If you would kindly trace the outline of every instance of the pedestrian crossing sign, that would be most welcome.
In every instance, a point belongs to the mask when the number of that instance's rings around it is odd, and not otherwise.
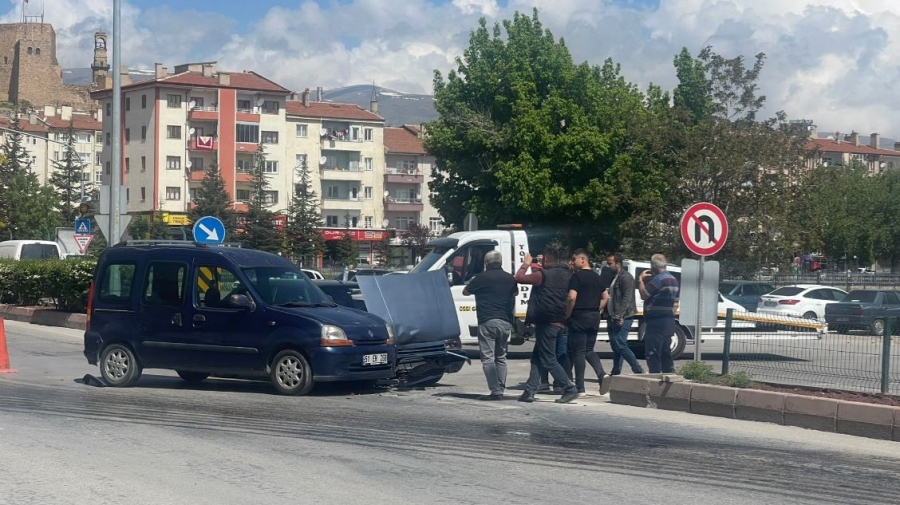
[[[75,219],[75,234],[80,235],[91,235],[91,223],[89,219]]]

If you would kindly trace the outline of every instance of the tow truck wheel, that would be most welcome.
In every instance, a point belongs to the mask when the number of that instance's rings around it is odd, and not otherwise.
[[[689,333],[687,329],[677,324],[675,334],[671,339],[671,355],[673,360],[679,359],[685,350]],[[639,342],[629,342],[629,347],[638,359],[644,359],[646,355],[645,352],[644,337],[646,328],[642,320],[638,328]]]

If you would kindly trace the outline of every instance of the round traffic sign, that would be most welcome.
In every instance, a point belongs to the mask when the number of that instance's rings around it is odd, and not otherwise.
[[[728,235],[728,226],[726,218],[721,209],[710,203],[702,202],[695,204],[688,208],[681,220],[681,236],[688,249],[699,256],[708,256],[713,255],[721,250],[725,243]]]

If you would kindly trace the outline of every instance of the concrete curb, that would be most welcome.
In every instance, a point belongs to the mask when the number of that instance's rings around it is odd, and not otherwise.
[[[62,312],[53,309],[41,307],[23,307],[12,305],[0,304],[0,318],[13,321],[25,322],[33,324],[62,327],[81,330],[85,330],[87,318],[86,314],[82,314]]]
[[[877,439],[900,441],[900,407],[854,402],[777,392],[734,388],[683,381],[680,377],[663,375],[613,376],[610,391],[610,403],[695,413],[706,415],[801,427],[821,431],[834,432]]]

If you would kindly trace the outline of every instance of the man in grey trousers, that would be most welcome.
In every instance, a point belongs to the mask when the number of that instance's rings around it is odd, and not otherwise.
[[[623,360],[627,362],[634,374],[642,374],[643,370],[629,346],[627,340],[636,312],[635,280],[624,266],[622,255],[617,253],[610,256],[613,258],[615,275],[608,289],[609,294],[606,307],[609,317],[607,326],[610,345],[613,351],[613,364],[611,375],[617,375],[621,374]]]
[[[502,400],[507,376],[507,364],[506,360],[508,341],[510,337],[514,315],[514,305],[518,287],[514,277],[502,269],[502,254],[496,251],[489,251],[484,258],[486,270],[475,276],[462,292],[464,296],[474,295],[476,302],[476,312],[478,323],[478,338],[483,369],[491,394],[480,397],[482,401]]]

